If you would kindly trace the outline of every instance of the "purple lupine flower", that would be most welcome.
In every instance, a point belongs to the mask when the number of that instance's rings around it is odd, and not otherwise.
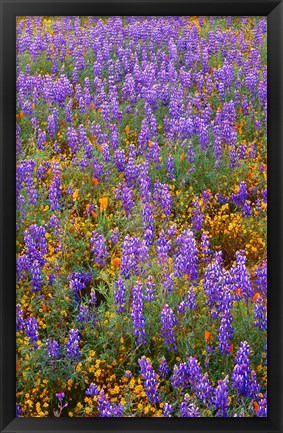
[[[125,409],[121,404],[116,405],[112,405],[106,397],[103,389],[99,392],[98,399],[98,407],[100,414],[101,417],[122,417]]]
[[[146,394],[148,397],[149,403],[159,403],[161,400],[159,396],[157,388],[158,388],[158,381],[156,375],[156,373],[150,361],[144,356],[143,357],[138,360],[138,361],[140,368],[140,373],[143,377],[144,381],[144,385]]]
[[[144,161],[146,162],[140,164],[139,167],[139,174],[138,181],[140,193],[141,198],[146,200],[144,201],[150,201],[151,199],[152,180],[149,174],[149,165],[148,161]]]
[[[232,193],[230,197],[237,206],[243,206],[248,196],[247,187],[246,182],[242,181],[239,186],[238,192],[236,194]]]
[[[188,144],[187,153],[187,158],[188,162],[192,164],[193,163],[195,162],[195,154],[193,146],[191,142]]]
[[[216,410],[216,416],[219,417],[228,417],[228,390],[229,380],[227,375],[224,380],[220,380],[218,381],[218,385],[216,389],[215,388],[213,403]]]
[[[153,301],[155,298],[155,294],[156,290],[154,289],[155,285],[155,284],[151,275],[147,277],[145,289],[145,294],[143,297],[143,299],[149,302]]]
[[[31,271],[31,287],[33,292],[38,292],[41,290],[42,282],[41,267],[38,261],[39,260],[34,260],[31,266],[30,273]]]
[[[168,172],[167,176],[170,180],[175,178],[175,170],[174,159],[172,155],[169,155],[167,160],[166,167],[166,168]]]
[[[154,221],[152,204],[148,202],[145,202],[143,207],[142,214],[142,222],[143,220],[145,230],[148,229],[154,231]]]
[[[67,342],[65,346],[68,358],[72,359],[80,356],[79,343],[81,338],[78,330],[74,329],[71,329],[69,332],[69,337]]]
[[[197,390],[199,383],[200,382],[202,378],[201,371],[199,365],[199,364],[196,358],[192,356],[190,356],[187,362],[187,371],[188,377],[190,384],[192,390],[195,391]]]
[[[169,258],[168,254],[172,248],[171,241],[166,239],[166,236],[164,230],[161,230],[160,234],[159,232],[159,237],[157,241],[157,245],[156,249],[157,255],[158,260],[161,266],[165,266],[168,262]]]
[[[263,398],[259,400],[258,405],[259,403],[259,409],[256,414],[257,417],[267,417],[267,393],[265,393]]]
[[[111,162],[111,158],[109,146],[107,143],[104,143],[102,146],[102,155],[105,162]]]
[[[165,274],[163,282],[164,294],[166,298],[169,294],[171,292],[174,290],[174,285],[173,280],[174,276],[173,272],[172,274],[165,273]]]
[[[184,389],[188,387],[189,377],[189,371],[187,362],[183,362],[178,365],[174,365],[173,372],[173,373],[170,379],[171,383],[174,388],[184,388]]]
[[[58,235],[62,232],[62,228],[59,220],[56,215],[52,215],[49,220],[49,221],[46,225],[46,227],[50,228],[54,228],[55,230],[56,235]]]
[[[122,256],[121,261],[121,273],[127,280],[132,275],[140,275],[143,271],[142,267],[145,260],[149,260],[148,248],[144,239],[142,242],[139,238],[126,235],[124,239]]]
[[[174,314],[172,309],[166,304],[165,304],[161,312],[161,335],[163,339],[164,337],[164,342],[167,347],[170,351],[174,351],[177,350],[176,339],[175,335],[174,328],[177,323],[177,320]]]
[[[172,198],[170,193],[169,186],[168,184],[163,184],[158,181],[155,182],[153,198],[157,201],[155,202],[161,205],[161,207],[162,211],[166,217],[169,217],[171,213],[172,207]]]
[[[135,337],[137,338],[136,343],[138,345],[142,344],[146,344],[146,334],[145,327],[146,319],[144,314],[143,295],[142,291],[143,288],[141,282],[137,281],[135,285],[132,290],[132,304],[131,317],[133,321],[133,328]]]
[[[49,201],[51,206],[51,210],[55,210],[60,209],[60,204],[59,199],[61,196],[61,180],[60,175],[55,175],[53,178],[52,182],[49,189]]]
[[[110,238],[113,243],[113,244],[117,244],[119,242],[120,236],[119,229],[117,226],[116,228],[112,230],[110,237]]]
[[[16,417],[20,417],[22,413],[22,410],[19,404],[17,402],[16,405]]]
[[[213,393],[213,388],[207,374],[207,372],[199,381],[197,385],[197,389],[196,394],[199,399],[206,405],[211,405]]]
[[[21,308],[20,304],[17,304],[16,307],[16,330],[18,331],[23,330],[25,326],[25,321],[23,317],[24,314],[22,309]]]
[[[92,288],[90,292],[90,298],[89,303],[95,305],[97,301],[96,293],[94,289]]]
[[[252,208],[249,201],[247,201],[247,199],[242,207],[242,211],[244,216],[251,216],[252,214]]]
[[[166,378],[166,376],[168,376],[170,372],[170,368],[166,361],[165,357],[163,356],[161,359],[160,364],[159,362],[159,367],[158,367],[160,375],[162,378]]]
[[[63,392],[59,392],[61,393],[57,393],[55,394],[60,403],[62,402],[65,396],[65,393]]]
[[[249,366],[250,364],[249,358],[250,354],[250,345],[245,341],[240,343],[240,347],[237,353],[235,360],[235,365],[231,376],[233,388],[235,389],[240,396],[250,396],[250,376],[251,370]]]
[[[91,383],[87,390],[85,392],[86,395],[91,396],[95,396],[99,394],[99,390],[96,384],[95,383]]]
[[[264,300],[259,296],[256,301],[254,305],[254,326],[258,327],[261,330],[267,330],[267,313],[265,305]]]
[[[124,277],[128,279],[131,274],[138,274],[139,252],[140,240],[135,237],[130,237],[128,234],[124,239],[122,256],[121,263],[121,273]]]
[[[73,153],[75,153],[80,149],[79,144],[77,131],[72,127],[68,127],[67,132],[67,139],[68,145]]]
[[[21,256],[21,261],[19,257],[19,262],[18,264],[21,268],[26,270],[25,266],[28,264],[31,266],[32,261],[37,260],[40,264],[42,267],[45,263],[45,260],[42,254],[46,252],[45,251],[41,251],[37,244],[37,225],[36,228],[34,226],[30,226],[29,229],[25,230],[24,234],[24,238],[26,250],[27,253],[25,258],[25,255]]]
[[[53,359],[58,359],[60,355],[60,347],[59,343],[56,340],[48,339],[47,338],[46,343],[47,356]]]
[[[79,309],[79,313],[76,319],[78,323],[79,322],[85,322],[89,321],[93,318],[94,320],[95,316],[91,317],[93,316],[90,314],[89,308],[87,305],[81,304],[80,303]]]
[[[176,224],[174,224],[168,228],[167,235],[170,237],[176,236],[176,228],[177,230]]]
[[[48,254],[48,247],[47,242],[45,236],[46,231],[44,227],[33,224],[24,232],[24,236],[27,258],[32,261],[38,260],[40,266],[44,266],[46,260],[44,257],[45,254]]]
[[[46,136],[46,132],[41,130],[42,129],[38,129],[38,133],[37,144],[38,149],[43,150],[44,150],[44,146],[47,140]]]
[[[231,345],[231,341],[233,334],[234,330],[232,326],[232,322],[233,320],[231,312],[229,308],[226,308],[223,313],[221,317],[220,326],[218,330],[218,345],[219,351],[223,354],[228,353],[229,349]]]
[[[223,275],[223,271],[221,266],[222,262],[222,251],[217,255],[216,255],[213,262],[206,267],[204,274],[204,280],[203,284],[204,288],[204,292],[208,298],[206,304],[211,307],[215,306],[219,299],[221,293],[223,289],[222,284]]]
[[[34,346],[35,350],[38,346],[36,343],[38,340],[38,326],[36,318],[34,317],[29,316],[26,320],[25,322],[26,336],[30,338],[29,339],[30,343]]]
[[[200,412],[198,407],[193,403],[189,403],[190,399],[190,396],[187,394],[185,394],[183,402],[179,405],[180,415],[182,417],[200,417]]]
[[[105,245],[106,240],[104,236],[101,234],[99,234],[96,230],[92,232],[92,236],[90,240],[90,244],[94,245],[93,246],[91,250],[95,257],[95,263],[98,265],[105,266],[106,262],[106,260],[110,255]]]
[[[195,240],[193,234],[190,230],[184,230],[181,235],[177,237],[176,242],[178,246],[177,251],[175,257],[175,275],[178,277],[182,277],[183,275],[187,275],[191,282],[198,278],[197,255],[197,249]]]
[[[207,233],[203,232],[201,238],[200,248],[200,252],[202,255],[202,259],[201,259],[203,263],[207,263],[210,262],[210,258],[212,253],[210,247],[209,237]]]
[[[163,416],[166,417],[171,417],[174,411],[174,409],[170,404],[166,403],[164,403],[163,410]]]
[[[21,161],[17,167],[16,178],[16,192],[17,200],[19,200],[20,193],[21,189],[25,186],[26,187],[26,191],[30,199],[29,202],[31,204],[36,204],[37,200],[37,191],[35,187],[34,181],[34,177],[35,161],[31,159],[32,160],[27,160]],[[19,203],[16,204],[19,205]]]
[[[123,207],[126,213],[127,217],[130,217],[132,208],[135,206],[134,198],[132,189],[127,186],[128,185],[123,184],[122,187],[119,183],[115,191],[115,199],[121,199],[123,204]]]
[[[48,116],[47,126],[49,135],[52,139],[54,138],[57,131],[58,127],[57,123],[53,115],[49,115],[51,116]]]
[[[126,289],[124,285],[123,281],[121,277],[119,277],[119,278],[115,283],[116,290],[114,293],[115,304],[117,305],[116,312],[121,313],[126,312],[125,305],[126,301],[125,297],[126,293]]]
[[[267,292],[267,262],[265,259],[256,269],[255,273],[256,275],[256,279],[257,291],[263,294],[266,294]]]
[[[73,115],[72,104],[72,100],[70,100],[70,101],[66,103],[66,109],[65,113],[66,117],[66,122],[68,123],[72,123],[73,121]]]
[[[114,163],[117,169],[120,173],[124,172],[126,163],[125,153],[124,149],[116,149],[114,153]]]
[[[260,387],[257,381],[257,377],[255,371],[253,370],[252,369],[251,374],[249,388],[249,395],[252,400],[254,400],[254,401],[258,399],[258,395],[260,392]]]
[[[236,252],[236,265],[232,266],[231,270],[231,274],[233,279],[234,284],[234,288],[240,288],[243,295],[245,299],[252,297],[254,293],[252,287],[250,275],[247,269],[246,264],[247,258],[244,250],[240,250]]]
[[[135,161],[135,158],[131,156],[129,156],[128,161],[125,168],[125,180],[128,187],[132,187],[134,184],[138,176],[138,168]]]
[[[86,288],[87,285],[90,281],[92,277],[91,274],[84,272],[73,272],[72,274],[68,276],[69,281],[69,285],[70,289],[74,291],[74,292],[78,292]]]
[[[17,256],[16,263],[17,281],[20,281],[24,276],[26,272],[30,270],[31,265],[31,261],[29,257],[25,254],[22,255],[18,257]]]
[[[187,292],[187,297],[186,301],[182,301],[178,306],[178,313],[181,314],[185,313],[185,312],[187,309],[194,310],[197,308],[197,305],[195,301],[197,294],[194,288],[195,287],[190,287]]]

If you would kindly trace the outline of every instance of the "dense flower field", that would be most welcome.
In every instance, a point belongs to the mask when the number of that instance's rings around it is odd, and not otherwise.
[[[32,417],[250,417],[267,415],[267,319],[266,315],[267,285],[266,239],[267,175],[266,117],[267,111],[266,20],[261,17],[18,17],[17,22],[17,95],[16,130],[17,172],[17,362],[17,416]]]

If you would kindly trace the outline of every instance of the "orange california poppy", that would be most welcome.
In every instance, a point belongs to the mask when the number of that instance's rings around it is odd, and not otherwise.
[[[120,258],[117,257],[112,260],[112,265],[115,267],[119,267],[120,263]]]
[[[79,194],[79,189],[76,189],[73,194],[73,199],[76,200],[78,198]]]
[[[208,341],[211,335],[210,331],[205,330],[204,335],[205,340]]]
[[[94,218],[98,217],[97,216],[97,213],[96,212],[92,210],[91,213],[91,214],[93,217]]]
[[[103,211],[107,209],[108,205],[108,197],[103,197],[99,199],[100,207],[100,211]]]
[[[260,408],[258,403],[255,401],[253,401],[254,408],[256,413],[258,412],[259,408]]]
[[[255,293],[252,299],[254,303],[257,301],[260,296],[261,295],[257,292],[258,293]]]
[[[92,178],[92,182],[94,185],[98,185],[99,184],[99,180],[96,178]]]
[[[233,352],[233,342],[228,349],[228,352],[231,353]]]

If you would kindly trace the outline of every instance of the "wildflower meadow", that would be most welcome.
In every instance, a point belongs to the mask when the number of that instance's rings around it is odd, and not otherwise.
[[[17,248],[16,315],[16,415],[22,417],[267,417],[267,411],[267,84],[267,25],[265,17],[193,17],[179,16],[45,17],[17,17],[16,101],[16,185],[17,207],[16,244]]]

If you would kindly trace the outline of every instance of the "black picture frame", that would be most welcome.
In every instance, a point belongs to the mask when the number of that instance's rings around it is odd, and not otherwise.
[[[1,301],[0,299],[1,337],[0,430],[4,433],[27,432],[110,432],[164,432],[225,432],[245,432],[249,431],[275,433],[283,432],[282,367],[282,317],[283,313],[282,294],[282,172],[282,136],[283,114],[282,108],[283,58],[283,1],[265,0],[219,0],[215,1],[165,0],[142,1],[136,0],[73,1],[69,0],[51,1],[26,1],[0,0],[1,10],[1,104],[0,108],[1,120],[1,174],[0,179],[1,201],[0,226],[1,232],[0,267]],[[15,53],[16,25],[16,16],[31,16],[73,15],[208,15],[267,16],[268,22],[268,220],[268,283],[269,287],[268,302],[268,418],[262,418],[142,418],[88,419],[60,418],[15,418],[15,235],[16,214],[15,209],[15,133],[16,57]]]

